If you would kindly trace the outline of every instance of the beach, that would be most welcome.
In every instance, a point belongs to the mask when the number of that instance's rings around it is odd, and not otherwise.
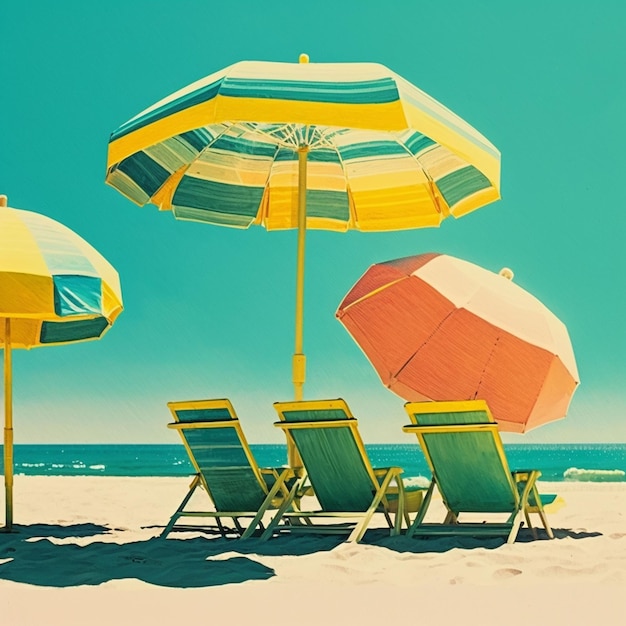
[[[500,539],[388,537],[382,516],[377,516],[361,545],[343,543],[341,536],[281,536],[263,544],[255,538],[244,542],[175,531],[166,541],[157,537],[186,492],[189,478],[50,477],[17,475],[15,479],[15,533],[0,535],[0,589],[1,623],[13,626],[94,624],[168,624],[178,621],[206,623],[210,619],[239,623],[273,624],[294,620],[301,624],[377,623],[394,620],[473,624],[525,624],[536,619],[554,624],[621,624],[626,614],[626,483],[540,482],[540,492],[561,494],[567,505],[548,515],[556,537],[549,541],[541,529],[537,541],[525,527],[514,544],[507,545]],[[428,512],[434,521],[443,510],[439,501]],[[195,495],[199,507],[208,505],[205,493]]]
[[[606,2],[593,11],[587,2],[276,2],[55,2],[3,2],[3,41],[0,192],[0,355],[4,435],[0,449],[0,626],[392,626],[626,625],[626,292],[614,278],[626,275],[626,211],[611,210],[623,195],[626,83],[615,78],[626,64],[626,2]],[[499,465],[522,472],[537,469],[541,494],[558,494],[565,505],[546,512],[555,536],[551,540],[534,514],[538,537],[524,524],[513,544],[493,537],[391,537],[383,514],[376,513],[360,544],[346,543],[346,536],[285,532],[264,543],[187,530],[160,537],[200,467],[222,474],[225,495],[249,491],[247,460],[264,469],[298,465],[286,447],[315,418],[322,443],[308,468],[350,477],[352,442],[333,436],[331,426],[357,427],[372,468],[402,468],[405,485],[418,488],[457,469],[466,482],[450,479],[460,495],[497,497]],[[443,462],[430,463],[413,427],[421,410],[446,411],[442,431],[452,435]],[[454,431],[457,425],[474,434],[503,433],[495,448],[508,462],[486,462],[481,484],[460,460],[481,459]],[[333,413],[299,414],[289,404],[318,398]],[[425,521],[442,523],[446,508],[436,491]],[[199,488],[189,506],[211,510],[210,497]],[[484,401],[496,425],[487,423],[468,402]],[[356,489],[352,477],[338,484],[335,502]],[[457,421],[450,400],[466,406]]]

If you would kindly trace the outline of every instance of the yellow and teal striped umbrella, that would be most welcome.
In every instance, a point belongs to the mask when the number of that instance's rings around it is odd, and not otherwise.
[[[301,398],[304,375],[302,328],[304,247],[306,229],[381,231],[436,226],[449,215],[458,217],[500,198],[500,155],[497,149],[474,128],[409,82],[382,65],[366,63],[336,64],[310,63],[304,54],[299,63],[241,62],[189,85],[132,118],[112,133],[109,144],[106,182],[140,206],[151,203],[164,210],[171,210],[177,218],[243,228],[258,223],[269,230],[298,228],[296,307],[296,346],[293,361],[293,375],[296,399]]]
[[[26,348],[97,339],[109,329],[123,308],[119,277],[114,268],[90,245],[70,229],[41,214],[7,207],[7,196],[0,196],[0,320],[0,345],[4,349],[5,407],[4,458],[6,501],[6,529],[10,531],[12,523],[13,450],[11,352],[13,348]]]
[[[308,149],[306,227],[344,231],[351,228],[367,231],[396,230],[438,225],[448,214],[458,217],[499,198],[500,158],[498,150],[472,127],[435,100],[380,64],[337,64],[240,62],[193,84],[147,109],[114,131],[110,138],[106,181],[138,205],[152,203],[163,209],[171,209],[178,218],[244,228],[257,223],[269,229],[297,228],[298,150]]]

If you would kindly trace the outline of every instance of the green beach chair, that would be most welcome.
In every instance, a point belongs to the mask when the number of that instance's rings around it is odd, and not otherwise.
[[[536,470],[510,471],[498,429],[486,402],[481,400],[447,402],[408,402],[405,409],[413,424],[403,427],[404,432],[416,434],[432,474],[432,480],[418,514],[407,532],[407,536],[455,535],[488,536],[507,536],[507,544],[515,541],[524,515],[536,539],[537,535],[529,515],[537,512],[549,538],[554,538],[543,507],[558,499],[555,495],[539,495],[536,484],[540,472]],[[442,524],[423,523],[436,485],[447,509],[447,514]],[[459,516],[465,513],[508,514],[508,518],[503,523],[459,523]]]
[[[289,488],[296,483],[294,471],[289,468],[260,468],[254,458],[231,403],[228,399],[168,402],[175,421],[167,426],[179,432],[196,474],[184,498],[161,535],[165,537],[174,529],[202,529],[207,527],[187,525],[183,527],[175,526],[180,517],[214,518],[220,533],[225,537],[227,533],[221,518],[231,518],[239,535],[243,538],[250,537],[257,527],[263,528],[262,519],[267,510],[274,509],[290,494]],[[185,508],[198,487],[203,487],[214,504],[215,511],[189,510]],[[239,518],[252,517],[251,521],[245,530],[240,525]]]
[[[303,508],[297,511],[291,510],[292,491],[268,526],[261,538],[266,541],[278,530],[293,532],[350,533],[348,542],[357,542],[361,539],[374,513],[378,511],[383,513],[393,535],[399,534],[404,514],[404,489],[400,467],[373,469],[358,430],[358,423],[343,400],[333,400],[282,402],[273,404],[281,420],[274,425],[284,430],[299,453],[306,473],[300,479],[300,490],[305,480],[309,481],[320,507],[312,512]],[[303,519],[307,524],[288,524],[277,529],[277,524],[284,518]],[[314,518],[342,518],[344,523],[313,524]],[[345,523],[351,518],[361,518],[357,523]],[[391,520],[390,513],[395,509],[395,524]]]

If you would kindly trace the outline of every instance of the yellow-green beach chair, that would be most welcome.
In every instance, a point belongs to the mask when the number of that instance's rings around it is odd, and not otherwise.
[[[289,468],[260,468],[254,458],[232,405],[228,399],[168,402],[175,421],[167,426],[179,432],[196,474],[186,495],[160,536],[165,537],[176,527],[177,520],[182,517],[214,518],[220,533],[226,537],[226,531],[221,518],[231,518],[239,535],[243,538],[249,537],[257,527],[262,527],[263,514],[270,508],[276,508],[281,501],[289,495],[288,483],[295,483],[293,470]],[[185,508],[198,487],[203,487],[215,506],[215,511],[189,510]],[[252,521],[245,530],[240,525],[239,518],[251,517]],[[200,526],[185,525],[183,529],[204,528]]]
[[[357,542],[361,539],[374,513],[378,511],[383,513],[393,535],[399,534],[404,514],[404,489],[400,467],[373,469],[358,430],[358,424],[343,399],[332,400],[283,402],[273,404],[281,420],[274,425],[284,430],[301,456],[305,473],[299,480],[302,486],[305,479],[309,481],[321,508],[314,510],[306,510],[302,507],[296,511],[290,509],[293,490],[280,508],[262,536],[263,540],[270,538],[277,529],[276,525],[283,519],[300,518],[306,521],[308,525],[296,524],[280,526],[281,532],[286,529],[292,532],[350,533],[348,542]],[[344,523],[326,524],[312,524],[313,518],[343,518]],[[351,518],[361,518],[356,524],[345,524]],[[396,509],[394,524],[391,520],[390,509]]]
[[[555,495],[539,495],[536,482],[541,473],[537,470],[510,471],[498,429],[485,400],[448,402],[409,402],[404,406],[413,424],[403,427],[404,432],[416,434],[432,474],[432,480],[418,514],[408,531],[407,536],[455,535],[488,536],[506,536],[508,544],[515,541],[524,515],[536,539],[537,535],[531,523],[530,514],[537,512],[550,539],[553,535],[543,507],[557,499]],[[429,506],[436,485],[448,512],[443,524],[425,523],[423,521]],[[459,523],[459,516],[466,513],[493,514],[509,514],[503,523]]]

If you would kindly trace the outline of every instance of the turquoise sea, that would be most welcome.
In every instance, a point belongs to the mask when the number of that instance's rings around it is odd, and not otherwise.
[[[25,445],[14,446],[14,474],[65,476],[186,476],[194,472],[182,444],[152,445]],[[540,469],[543,481],[561,481],[626,482],[626,444],[536,444],[530,445],[504,444],[511,469]],[[366,446],[374,467],[398,465],[404,468],[406,477],[431,476],[419,447],[411,444],[372,444]],[[259,466],[277,467],[286,463],[286,445],[251,445]],[[0,466],[3,470],[1,457]]]

